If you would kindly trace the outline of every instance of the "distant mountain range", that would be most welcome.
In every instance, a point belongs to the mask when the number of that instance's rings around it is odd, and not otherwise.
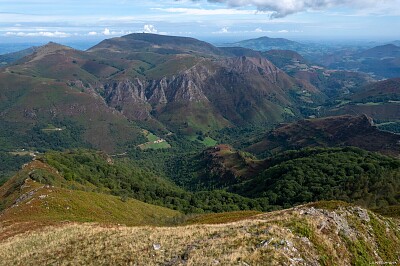
[[[305,45],[297,42],[282,38],[272,38],[265,36],[260,38],[245,40],[230,44],[230,46],[236,47],[242,47],[260,51],[277,50],[275,49],[284,50],[289,50],[298,51],[303,49],[307,46]]]
[[[341,54],[336,55],[334,54],[327,56],[326,65],[328,67],[338,69],[345,69],[370,73],[379,78],[392,78],[400,76],[400,47],[393,44],[388,44],[386,45],[378,46],[361,52]]]
[[[270,50],[262,53],[266,58],[293,77],[306,81],[318,88],[330,97],[334,96],[335,97],[357,91],[363,86],[373,81],[374,81],[369,75],[355,71],[335,70],[328,69],[320,65],[311,63],[298,53],[290,50]]]
[[[340,97],[354,93],[371,81],[368,75],[345,71],[333,71],[311,63],[296,52],[285,50],[272,50],[260,52],[245,48],[235,47],[219,48],[205,42],[190,38],[145,34],[133,34],[106,40],[84,52],[54,43],[9,55],[13,62],[0,69],[0,113],[0,121],[4,129],[0,139],[5,146],[34,147],[39,141],[41,148],[51,147],[54,137],[58,138],[58,147],[88,146],[110,151],[118,150],[130,143],[137,145],[146,141],[141,132],[143,126],[157,132],[162,136],[171,132],[195,137],[200,134],[231,127],[271,125],[310,116],[321,115],[320,109],[327,97]],[[259,38],[254,42],[265,42],[269,45],[301,45],[284,39]],[[378,56],[383,51],[393,55],[395,45],[382,49],[371,49],[367,54]],[[60,134],[50,134],[52,127],[61,129]],[[390,120],[397,114],[388,114]],[[379,119],[388,120],[380,115]]]
[[[262,37],[255,39],[251,39],[231,44],[230,46],[242,47],[260,51],[281,50],[290,50],[298,52],[303,56],[326,67],[331,69],[357,71],[371,74],[379,78],[389,78],[398,77],[400,72],[399,64],[400,60],[398,41],[395,41],[389,44],[381,45],[374,47],[348,47],[343,48],[339,46],[337,48],[316,44],[318,43],[308,44],[302,44],[282,38],[276,38]]]

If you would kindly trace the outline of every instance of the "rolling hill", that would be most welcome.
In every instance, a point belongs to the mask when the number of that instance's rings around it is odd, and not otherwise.
[[[385,44],[387,45],[377,46],[367,50],[360,53],[359,56],[363,57],[376,58],[395,57],[400,57],[400,47],[393,44]]]
[[[381,131],[374,126],[372,119],[365,115],[355,116],[344,115],[340,116],[315,119],[301,120],[297,122],[281,126],[267,134],[262,140],[245,149],[256,154],[260,154],[280,152],[289,149],[299,149],[307,147],[327,147],[352,146],[361,148],[370,151],[397,156],[400,154],[400,136],[392,133]]]
[[[400,114],[400,86],[398,77],[369,84],[359,88],[357,92],[353,94],[343,96],[332,103],[330,107],[329,104],[325,109],[325,115],[360,114],[365,114],[373,118],[380,127],[380,123],[384,128],[394,132],[399,132],[398,125]]]
[[[360,52],[360,51],[351,52],[341,55],[339,50],[337,58],[331,57],[331,62],[327,62],[326,66],[333,69],[350,70],[363,72],[368,73],[375,75],[378,79],[387,78],[395,78],[399,76],[400,70],[400,47],[393,44],[386,44],[388,45],[377,46]]]
[[[362,89],[350,97],[345,99],[349,99],[356,103],[365,103],[369,102],[378,103],[386,103],[391,102],[400,101],[400,78],[392,78],[394,79],[389,79],[364,86]]]

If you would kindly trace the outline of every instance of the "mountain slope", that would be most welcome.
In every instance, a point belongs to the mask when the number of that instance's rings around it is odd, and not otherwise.
[[[389,79],[370,84],[365,86],[356,93],[350,97],[345,99],[350,99],[355,103],[363,103],[372,102],[377,103],[381,102],[400,101],[400,78],[392,78],[394,79]]]
[[[326,108],[326,115],[349,114],[365,114],[371,117],[379,123],[395,123],[399,121],[400,113],[400,83],[398,78],[393,78],[369,84],[358,89],[356,93],[344,96],[338,99],[333,105]]]
[[[93,192],[74,190],[69,189],[69,187],[79,186],[83,188],[82,184],[65,180],[64,177],[59,174],[57,170],[39,161],[34,161],[24,166],[25,167],[19,173],[3,185],[0,189],[0,206],[4,209],[0,214],[0,222],[5,224],[16,223],[29,223],[50,224],[65,221],[110,223],[115,224],[120,223],[128,225],[161,224],[174,217],[179,215],[179,212],[169,209],[144,203],[133,199],[122,199],[119,197]]]
[[[177,265],[183,264],[194,265],[210,265],[214,264],[231,265],[238,263],[252,265],[320,265],[365,265],[381,262],[397,261],[400,248],[400,233],[395,221],[378,215],[364,209],[335,202],[323,202],[325,203],[306,205],[292,209],[258,215],[238,222],[218,225],[198,225],[174,227],[140,227],[108,226],[71,224],[55,227],[47,227],[46,230],[32,232],[7,239],[0,242],[0,260],[8,265],[21,264],[46,264],[56,261],[64,264],[123,264],[158,265],[162,264]]]
[[[266,60],[258,58],[258,53],[249,51],[245,52],[230,48],[220,49],[205,43],[191,39],[165,36],[134,34],[110,40],[111,46],[105,41],[87,51],[92,54],[106,54],[110,58],[120,58],[119,63],[128,66],[131,70],[126,69],[112,78],[112,83],[105,86],[105,94],[111,106],[121,108],[124,114],[134,119],[139,117],[131,116],[128,108],[135,103],[146,107],[140,109],[148,112],[146,116],[143,112],[142,117],[148,117],[152,108],[154,116],[175,129],[185,127],[185,123],[190,125],[188,131],[195,130],[205,130],[207,127],[217,129],[233,124],[241,124],[245,121],[252,123],[281,121],[289,112],[286,108],[296,109],[295,99],[288,97],[291,91],[296,91],[300,94],[305,91],[318,95],[318,91],[309,84],[289,77]],[[164,53],[163,46],[175,49],[175,53]],[[174,119],[185,122],[178,126],[175,121],[167,122]],[[199,57],[199,53],[207,53],[207,58]],[[196,117],[195,112],[199,114],[204,113],[204,117]],[[144,54],[143,47],[151,47]],[[175,69],[175,72],[168,72],[168,69]],[[136,72],[136,78],[129,73]],[[202,128],[198,125],[203,123],[206,127]],[[142,62],[133,64],[134,60]],[[299,94],[298,99],[305,96]],[[312,101],[306,97],[305,101]],[[188,112],[182,112],[183,108]],[[189,53],[187,46],[191,49]]]
[[[372,208],[384,208],[390,206],[394,207],[399,206],[400,168],[400,159],[393,158],[352,147],[338,148],[310,148],[285,151],[266,158],[262,160],[258,160],[249,154],[221,145],[210,149],[193,158],[181,158],[174,171],[173,179],[181,185],[192,190],[208,190],[218,188],[246,197],[265,200],[272,206],[288,207],[320,200],[341,200]]]
[[[31,149],[46,148],[67,148],[81,146],[91,146],[108,151],[113,151],[127,143],[137,141],[141,134],[139,129],[131,124],[128,119],[113,109],[108,107],[102,97],[88,84],[96,84],[97,78],[94,74],[86,71],[82,66],[90,60],[83,52],[52,43],[39,48],[32,54],[22,59],[18,62],[0,70],[0,119],[4,132],[0,135],[0,139],[5,142],[11,142],[15,147]],[[62,129],[43,131],[49,127]]]
[[[234,51],[229,52],[204,42],[189,38],[144,34],[134,34],[104,41],[85,52],[53,43],[38,48],[34,53],[3,69],[0,87],[0,98],[5,109],[1,110],[6,124],[10,120],[18,122],[29,117],[31,125],[51,124],[61,129],[62,125],[55,125],[54,119],[64,121],[67,113],[70,119],[82,127],[81,142],[85,141],[94,147],[109,151],[115,150],[138,138],[137,128],[131,125],[129,121],[138,121],[164,131],[168,130],[194,136],[198,132],[207,132],[233,126],[261,124],[272,124],[301,117],[300,106],[305,105],[314,105],[319,103],[323,94],[309,83],[289,76],[267,60],[260,57],[236,56]],[[101,137],[106,143],[99,142],[100,137],[93,136],[95,131],[105,133]],[[14,132],[22,131],[8,125]],[[24,101],[25,96],[30,98],[30,103]],[[33,88],[41,93],[33,94]],[[131,135],[126,142],[121,140]],[[16,91],[11,93],[9,87]],[[42,98],[52,94],[48,99]],[[76,103],[72,107],[70,101]]]
[[[245,150],[258,154],[268,152],[278,152],[289,149],[295,149],[318,146],[326,147],[347,146],[353,146],[368,150],[396,156],[400,154],[400,136],[395,134],[381,131],[374,127],[370,118],[364,115],[358,116],[352,116],[346,115],[342,116],[322,118],[318,119],[303,120],[290,124],[284,125],[267,134],[260,142],[254,144]]]

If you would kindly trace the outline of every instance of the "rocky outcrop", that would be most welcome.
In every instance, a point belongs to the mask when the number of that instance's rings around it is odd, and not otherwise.
[[[241,56],[232,58],[214,59],[204,59],[193,66],[172,76],[165,76],[159,79],[127,78],[110,81],[104,85],[103,95],[108,105],[120,111],[130,119],[141,120],[150,117],[151,110],[156,110],[158,115],[170,111],[172,105],[175,112],[177,108],[192,106],[202,106],[212,113],[212,120],[218,120],[222,117],[235,124],[258,123],[262,121],[283,121],[283,107],[288,107],[294,105],[288,90],[295,88],[307,90],[303,85],[287,75],[265,58],[261,58]]]
[[[158,81],[154,80],[150,83],[151,84],[146,92],[146,96],[148,100],[148,101],[151,105],[155,106],[159,104],[164,104],[168,103],[165,92],[168,86],[169,86],[169,82],[166,77],[165,77]]]
[[[280,73],[284,73],[269,61],[263,58],[256,58],[241,56],[243,57],[230,58],[225,60],[225,64],[230,67],[232,70],[242,74],[253,74],[257,73],[272,82],[276,82]]]
[[[108,104],[112,106],[116,106],[124,102],[139,103],[146,102],[145,91],[147,83],[137,78],[132,80],[114,81],[105,85],[104,88],[104,96]]]

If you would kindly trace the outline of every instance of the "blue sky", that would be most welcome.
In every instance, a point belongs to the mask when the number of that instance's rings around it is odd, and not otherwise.
[[[49,39],[57,41],[58,39],[91,40],[103,39],[135,32],[144,32],[175,35],[189,36],[207,40],[236,40],[263,36],[280,37],[301,40],[362,40],[393,40],[400,39],[400,0],[211,0],[207,1],[175,0],[156,1],[110,0],[51,0],[0,0],[0,42],[24,40],[38,40]]]

